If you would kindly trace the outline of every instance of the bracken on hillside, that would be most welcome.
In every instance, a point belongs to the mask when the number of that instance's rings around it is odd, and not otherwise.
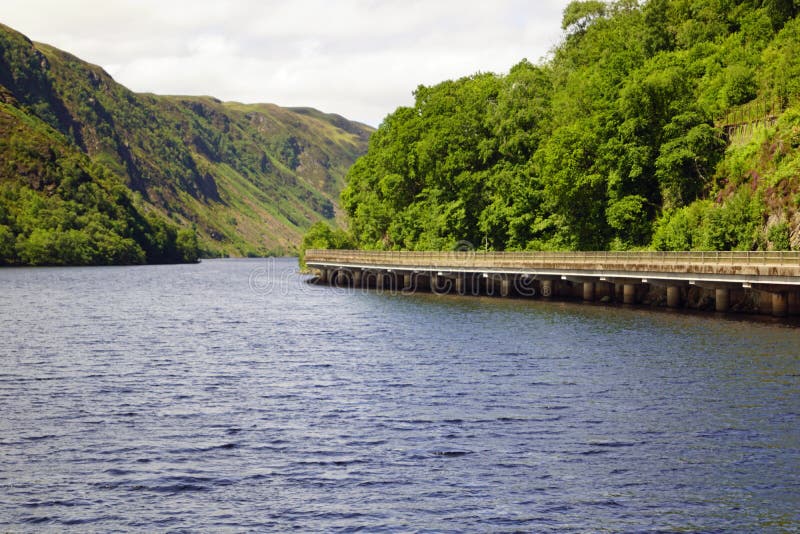
[[[211,97],[160,96],[134,93],[117,83],[100,68],[47,45],[36,43],[0,24],[0,263],[92,264],[190,260],[198,255],[259,255],[295,252],[304,231],[320,219],[338,225],[337,202],[348,167],[365,151],[372,130],[367,126],[308,108],[289,109],[267,104],[225,103]]]

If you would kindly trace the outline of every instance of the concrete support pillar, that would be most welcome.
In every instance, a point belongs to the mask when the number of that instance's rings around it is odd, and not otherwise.
[[[797,315],[800,311],[800,295],[795,291],[789,291],[788,294],[788,309],[787,311],[789,315]]]
[[[466,288],[467,293],[472,295],[477,296],[483,293],[485,288],[485,284],[481,276],[477,275],[468,275]]]
[[[583,282],[583,301],[594,301],[595,297],[595,284],[592,282]]]
[[[431,281],[429,276],[418,273],[415,276],[415,290],[420,291],[429,291],[431,288],[430,283]]]
[[[328,283],[328,270],[323,268],[319,270],[319,277],[318,279],[320,283]]]
[[[492,295],[492,286],[493,282],[490,278],[484,277],[481,275],[477,275],[472,277],[470,283],[472,294],[473,296],[485,295],[489,296]]]
[[[510,278],[507,277],[503,277],[500,282],[500,295],[503,297],[510,297],[511,282]]]
[[[410,274],[404,274],[403,277],[403,285],[402,289],[405,291],[413,291],[414,289],[412,285],[413,283],[413,275],[409,273]]]
[[[715,308],[717,312],[725,312],[729,310],[730,304],[730,289],[715,289]]]
[[[636,297],[637,289],[635,284],[624,284],[623,293],[623,300],[624,304],[636,304]]]
[[[354,270],[352,274],[353,278],[353,287],[356,288],[361,288],[362,284],[362,279],[363,271],[362,271],[358,269]]]
[[[680,287],[676,286],[667,286],[667,306],[670,308],[677,308],[680,306],[681,294]]]
[[[464,274],[457,274],[455,279],[456,283],[456,290],[457,294],[462,295],[466,294],[466,278]]]
[[[777,293],[772,293],[772,315],[776,317],[783,317],[787,316],[788,312],[788,292],[779,292]]]
[[[604,302],[609,302],[613,299],[614,291],[614,285],[610,283],[606,282],[601,282],[596,284],[595,291],[595,297],[598,298]]]
[[[431,273],[429,279],[429,287],[430,291],[438,293],[440,291],[440,287],[439,276],[435,273]]]
[[[541,280],[541,293],[544,298],[551,298],[553,295],[553,282],[550,280]]]
[[[376,289],[381,290],[385,288],[386,282],[386,273],[382,272],[378,272],[376,276]]]

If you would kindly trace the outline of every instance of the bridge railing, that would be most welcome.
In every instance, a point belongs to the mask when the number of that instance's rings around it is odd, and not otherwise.
[[[779,267],[782,275],[800,276],[800,251],[743,251],[725,252],[711,251],[667,252],[657,251],[629,252],[497,252],[465,251],[378,251],[308,249],[306,253],[306,264],[324,263],[390,267],[481,268],[491,269],[510,268],[522,269],[531,268],[615,269],[630,271],[647,271],[660,270],[682,272],[753,272],[762,268]]]

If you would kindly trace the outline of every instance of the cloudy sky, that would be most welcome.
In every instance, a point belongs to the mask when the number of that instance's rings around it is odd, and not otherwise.
[[[285,106],[310,106],[377,126],[386,114],[413,101],[412,92],[419,83],[429,85],[481,71],[503,73],[524,57],[537,64],[561,40],[560,19],[568,0],[48,0],[3,0],[0,22],[17,29],[35,41],[46,42],[105,68],[116,80],[135,91],[163,94],[205,94],[242,102],[270,102]]]

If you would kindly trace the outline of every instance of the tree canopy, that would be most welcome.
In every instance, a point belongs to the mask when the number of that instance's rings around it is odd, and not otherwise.
[[[548,60],[537,66],[524,59],[505,74],[480,73],[416,89],[414,106],[402,107],[387,116],[371,140],[368,152],[351,168],[342,198],[356,245],[370,249],[446,249],[465,239],[479,248],[521,250],[570,249],[743,249],[800,247],[800,182],[796,144],[800,69],[800,3],[796,0],[653,0],[620,2],[576,1],[569,4],[563,18],[564,39]],[[744,138],[734,139],[736,122],[752,124]]]

